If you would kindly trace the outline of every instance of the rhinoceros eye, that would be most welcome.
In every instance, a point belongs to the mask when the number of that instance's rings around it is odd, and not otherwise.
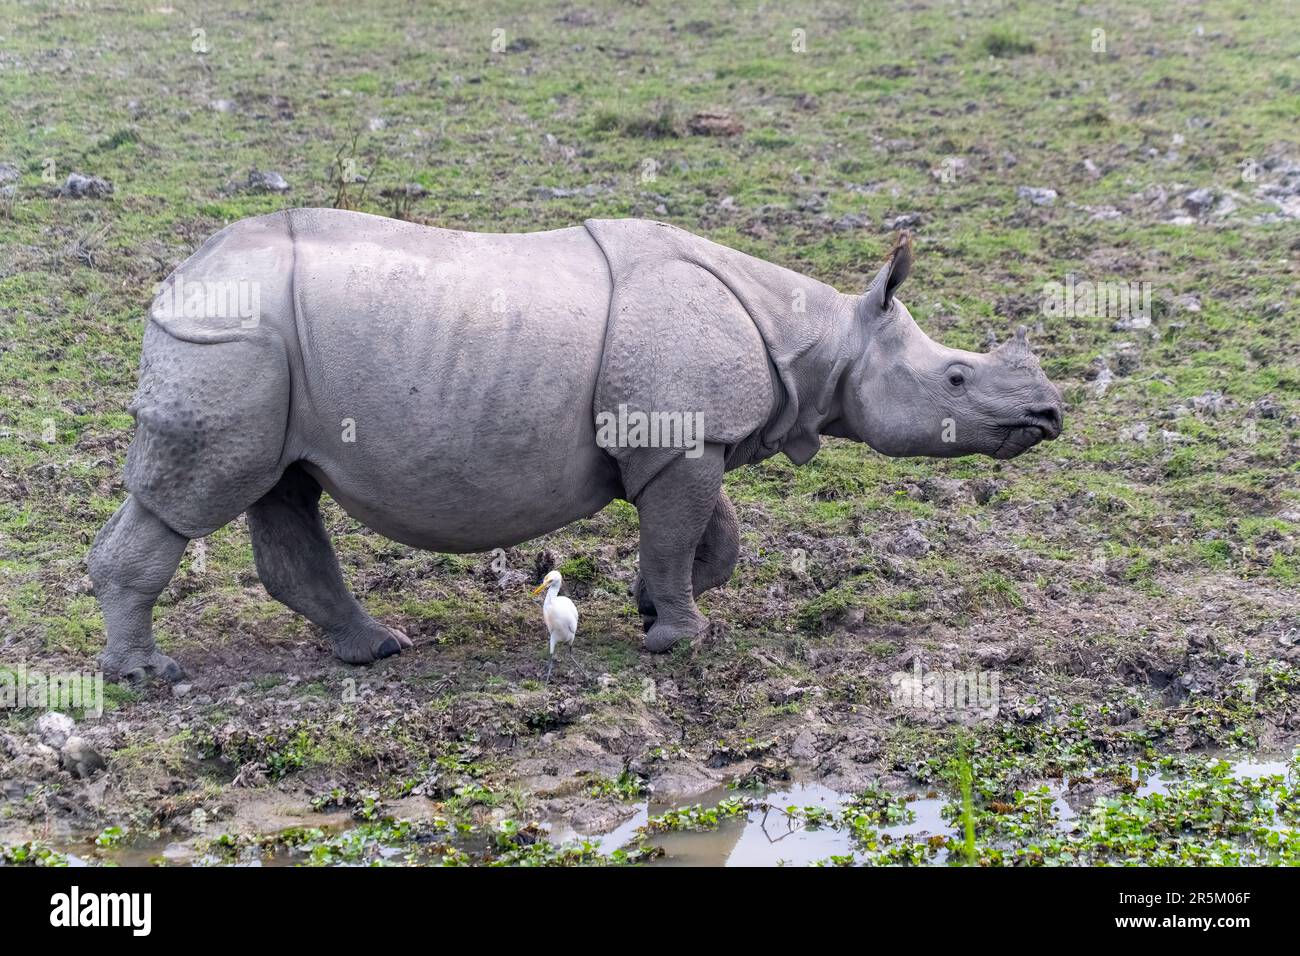
[[[960,372],[955,371],[949,374],[949,383],[955,387],[959,387],[965,383],[965,376]]]
[[[960,390],[967,384],[970,378],[970,369],[964,365],[959,363],[955,363],[949,366],[945,373],[945,378],[949,386],[954,389]]]

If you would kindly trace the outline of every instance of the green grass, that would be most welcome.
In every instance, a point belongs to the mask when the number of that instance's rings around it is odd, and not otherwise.
[[[1060,651],[1027,690],[1059,690],[1062,633],[1082,648],[1110,641],[1120,657],[1150,645],[1174,659],[1212,581],[1229,630],[1251,640],[1285,621],[1300,588],[1297,466],[1300,342],[1295,300],[1296,220],[1272,220],[1240,164],[1300,162],[1294,132],[1300,97],[1300,39],[1287,9],[1237,0],[1186,10],[1157,0],[1099,6],[891,3],[850,10],[805,1],[740,16],[724,3],[593,4],[591,23],[539,2],[440,3],[417,14],[397,0],[355,3],[207,4],[195,12],[132,0],[114,5],[7,4],[0,44],[0,161],[18,167],[17,197],[0,208],[0,663],[90,660],[102,642],[102,616],[81,582],[90,540],[119,503],[144,314],[153,286],[226,222],[279,209],[334,202],[328,170],[340,157],[374,173],[359,208],[382,215],[396,211],[380,192],[416,181],[430,191],[405,213],[431,226],[488,231],[550,230],[596,216],[654,216],[848,290],[862,289],[893,239],[883,221],[916,212],[916,266],[901,295],[923,328],[949,345],[976,349],[1026,323],[1040,359],[1068,396],[1065,436],[1014,462],[890,460],[837,440],[801,469],[780,458],[727,476],[746,544],[738,575],[706,603],[730,629],[709,667],[763,659],[806,669],[846,625],[878,664],[917,641],[939,643],[973,624]],[[426,555],[381,539],[329,505],[325,514],[348,578],[370,610],[446,654],[448,675],[421,675],[436,695],[536,693],[538,686],[473,666],[541,653],[535,606],[490,584],[484,556]],[[236,523],[208,537],[206,571],[184,565],[154,613],[157,633],[168,652],[238,660],[254,633],[282,658],[316,633],[260,590],[245,529]],[[636,509],[618,501],[596,516],[509,552],[510,567],[531,575],[539,549],[552,549],[567,580],[584,587],[580,648],[626,686],[639,686],[638,620],[623,587],[636,557]],[[231,751],[286,776],[364,765],[379,746],[351,728],[239,736]],[[805,708],[751,700],[707,669],[672,675],[701,712],[669,714],[701,737],[747,733],[794,725]],[[1154,330],[1116,333],[1106,317],[1040,315],[1042,288],[1072,273],[1086,279],[1154,282]],[[1238,196],[1239,210],[1223,223],[1169,224],[1184,191],[1199,186]],[[1134,342],[1140,362],[1099,396],[1085,373],[1124,341]],[[1105,620],[1115,607],[1152,622],[1150,631],[1076,635],[1062,619]],[[71,170],[107,177],[116,189],[107,200],[61,200],[55,190]],[[844,707],[879,703],[878,676],[821,678]],[[911,522],[923,522],[933,550],[920,560],[892,557],[888,541]],[[729,111],[745,128],[737,136],[693,136],[689,119],[701,111]],[[1249,712],[1208,710],[1198,734],[1258,733]],[[285,197],[244,190],[249,168],[280,171],[293,187]],[[1055,205],[1035,208],[1015,194],[1016,185],[1057,189]],[[968,492],[949,502],[927,490],[937,478],[963,483]],[[1210,390],[1227,399],[1218,415],[1190,410]],[[1043,593],[1059,582],[1065,611],[1055,618]],[[998,483],[982,505],[968,491],[981,480]],[[806,31],[806,53],[791,49],[793,27]],[[586,694],[606,714],[629,706]],[[552,200],[532,193],[540,185],[570,191]],[[949,182],[937,175],[952,158],[963,162]],[[1137,423],[1150,428],[1143,443],[1124,436]],[[203,29],[208,53],[195,53],[193,28]],[[1121,210],[1120,219],[1092,218],[1103,205]],[[1096,28],[1107,30],[1106,51],[1092,49]],[[835,228],[850,213],[867,226]],[[1163,208],[1141,197],[1164,189]],[[727,679],[757,679],[738,665]],[[1278,415],[1253,410],[1267,397]]]

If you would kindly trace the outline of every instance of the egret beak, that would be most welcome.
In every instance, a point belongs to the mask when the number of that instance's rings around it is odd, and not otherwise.
[[[549,583],[545,581],[538,586],[532,591],[532,595],[535,596],[539,595],[542,591],[548,587]]]

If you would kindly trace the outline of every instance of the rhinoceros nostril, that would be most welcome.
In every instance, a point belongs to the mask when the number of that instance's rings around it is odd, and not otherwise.
[[[1063,418],[1061,410],[1057,405],[1043,405],[1026,409],[1026,415],[1033,423],[1041,425],[1049,438],[1056,438],[1062,430]]]

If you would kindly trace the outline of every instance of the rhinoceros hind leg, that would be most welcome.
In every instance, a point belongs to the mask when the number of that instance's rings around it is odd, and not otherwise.
[[[108,678],[139,681],[154,675],[173,682],[184,675],[175,661],[157,651],[151,628],[152,608],[158,596],[167,585],[179,564],[189,539],[173,530],[131,495],[96,536],[88,561],[95,594],[102,607],[108,643],[98,659]]]
[[[695,597],[727,583],[733,574],[739,554],[739,526],[732,504],[725,493],[720,492],[713,513],[695,552],[692,569],[692,590]],[[649,631],[657,621],[657,612],[644,579],[638,573],[632,584],[631,592],[643,621],[644,630]]]
[[[697,550],[718,506],[723,470],[722,446],[709,444],[699,458],[676,458],[650,481],[638,496],[635,503],[641,518],[640,573],[643,580],[639,605],[647,598],[653,607],[655,618],[645,637],[644,646],[652,652],[664,652],[682,638],[693,638],[707,627],[707,620],[699,613],[694,600],[694,574]]]
[[[258,574],[270,595],[322,628],[340,659],[352,664],[367,664],[413,646],[406,634],[378,623],[362,607],[345,584],[319,510],[320,484],[299,466],[290,466],[273,489],[247,511]]]

